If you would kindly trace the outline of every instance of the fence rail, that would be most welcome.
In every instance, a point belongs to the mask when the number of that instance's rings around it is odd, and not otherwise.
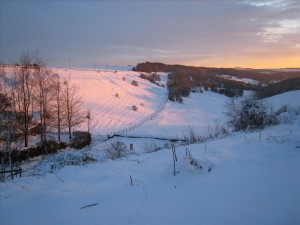
[[[22,174],[22,170],[20,166],[18,169],[6,171],[0,171],[0,173],[3,177],[3,174],[8,173],[12,174],[11,175],[11,179],[14,179],[14,176],[19,174],[21,178]]]

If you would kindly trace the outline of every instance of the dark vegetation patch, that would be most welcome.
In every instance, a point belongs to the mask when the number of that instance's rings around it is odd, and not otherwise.
[[[56,153],[60,150],[66,148],[66,144],[62,142],[57,142],[52,140],[49,140],[42,142],[35,146],[30,147],[22,150],[12,150],[11,153],[11,157],[12,163],[21,162],[26,160],[32,158],[39,156]],[[3,161],[4,164],[9,164],[9,152],[4,152],[0,151],[0,157]]]
[[[260,99],[284,93],[289,91],[298,90],[300,89],[300,77],[298,78],[287,79],[280,82],[274,83],[264,87],[261,87],[256,93],[256,97]]]
[[[70,147],[77,149],[80,149],[89,145],[91,141],[91,134],[88,132],[79,131],[75,131],[74,133],[73,131],[73,138],[71,140]]]
[[[155,72],[154,73],[146,74],[142,73],[140,74],[140,78],[150,81],[152,83],[156,84],[158,83],[156,82],[161,80],[159,75]]]
[[[296,90],[300,89],[299,81],[300,79],[300,72],[296,71],[273,70],[257,69],[227,68],[219,68],[197,67],[178,65],[169,65],[161,63],[156,63],[147,62],[143,63],[140,63],[133,67],[133,70],[147,73],[166,72],[169,74],[168,78],[169,78],[168,82],[169,100],[181,102],[184,100],[181,98],[189,96],[190,92],[201,92],[209,90],[221,94],[223,94],[229,97],[242,96],[244,90],[256,91],[261,98],[270,96],[292,90]],[[220,75],[229,75],[238,79],[246,78],[258,81],[260,83],[258,84],[247,83],[236,80],[229,79]]]

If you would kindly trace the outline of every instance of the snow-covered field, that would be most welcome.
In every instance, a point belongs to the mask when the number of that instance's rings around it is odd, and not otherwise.
[[[176,176],[173,175],[172,150],[168,147],[153,153],[144,153],[145,143],[154,143],[163,148],[167,141],[144,138],[114,138],[105,143],[95,140],[90,147],[79,151],[70,150],[46,157],[36,168],[28,171],[23,177],[0,183],[0,224],[12,225],[25,224],[90,224],[117,225],[128,224],[147,225],[160,224],[164,225],[201,224],[215,225],[220,224],[259,224],[263,225],[300,224],[300,115],[291,118],[290,123],[268,128],[262,131],[233,133],[225,137],[187,146],[177,146]],[[227,120],[224,116],[226,97],[210,92],[192,94],[182,103],[166,102],[167,90],[138,78],[138,73],[127,71],[104,71],[72,70],[56,69],[62,77],[70,75],[79,88],[79,92],[83,97],[86,107],[91,109],[94,116],[92,133],[96,135],[127,129],[125,135],[152,137],[179,137],[183,129],[189,125],[199,132],[216,121],[223,123]],[[120,140],[127,144],[133,143],[135,148],[125,157],[114,160],[105,159],[104,148],[115,140]],[[299,108],[300,91],[294,91],[266,99],[277,111],[284,103]],[[49,170],[50,166],[60,159],[76,158],[81,153],[99,160],[93,163],[86,163]],[[130,105],[142,103],[146,107],[140,107],[137,112],[129,109]],[[190,158],[186,156],[187,149],[198,166],[190,165]],[[130,84],[133,79],[138,80],[139,86],[135,87]],[[114,93],[119,93],[121,99],[115,98]],[[163,83],[167,79],[164,74]]]
[[[234,76],[228,75],[217,75],[220,77],[227,79],[241,82],[255,85],[258,85],[260,82],[256,80],[247,78],[238,78]]]

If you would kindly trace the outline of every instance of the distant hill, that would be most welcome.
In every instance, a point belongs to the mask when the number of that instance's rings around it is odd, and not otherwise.
[[[145,62],[143,63],[139,63],[132,69],[135,71],[151,73],[152,72],[165,72],[169,73],[168,90],[169,88],[169,100],[182,102],[182,97],[188,96],[191,91],[201,91],[210,89],[211,90],[230,97],[242,95],[244,90],[257,91],[259,98],[267,97],[293,90],[300,90],[300,69],[295,68],[283,69],[260,69],[238,68],[224,68],[202,67],[197,67],[181,65],[170,65],[157,62]]]

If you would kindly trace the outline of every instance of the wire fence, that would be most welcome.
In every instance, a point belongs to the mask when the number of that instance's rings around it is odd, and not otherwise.
[[[123,129],[118,130],[113,132],[111,132],[106,135],[97,135],[94,137],[93,138],[94,141],[104,141],[109,139],[115,136],[122,136],[127,133],[132,131],[152,120],[164,109],[168,100],[167,96],[164,100],[159,106],[158,110],[152,113],[144,119],[142,120],[138,123]]]

